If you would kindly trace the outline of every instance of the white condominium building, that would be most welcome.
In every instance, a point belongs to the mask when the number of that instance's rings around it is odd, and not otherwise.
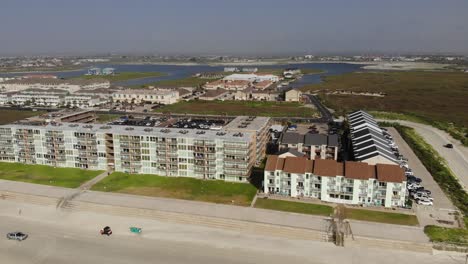
[[[50,123],[46,125],[30,125],[12,124],[0,126],[0,162],[16,162],[28,164],[40,164],[61,167],[69,167],[99,170],[113,169],[120,172],[155,174],[165,176],[181,176],[231,181],[246,182],[248,177],[255,162],[255,134],[251,133],[231,132],[223,130],[216,131],[202,130],[189,130],[170,128],[153,128],[76,123]]]
[[[259,82],[266,81],[277,82],[281,79],[276,75],[270,74],[254,73],[246,74],[235,73],[237,74],[232,74],[225,77],[223,80],[230,81],[242,80],[252,82]]]
[[[71,93],[75,92],[82,89],[87,90],[91,89],[108,88],[110,87],[110,81],[103,79],[74,79],[66,80],[51,78],[26,78],[28,79],[13,80],[5,81],[0,83],[0,89],[4,92],[14,92],[21,91],[29,89],[40,89],[44,90],[53,89],[60,89],[65,90]]]
[[[129,89],[125,90],[117,91],[111,95],[115,102],[120,102],[137,103],[146,102],[162,104],[166,105],[175,103],[179,101],[179,91],[176,89]]]
[[[268,157],[264,173],[264,193],[277,194],[294,197],[308,197],[315,198],[328,202],[374,206],[396,207],[400,207],[405,205],[407,195],[406,190],[406,178],[403,170],[397,165],[381,164],[371,165],[361,162],[350,162],[340,163],[333,160],[309,160],[303,157],[289,157],[281,158],[275,154]]]

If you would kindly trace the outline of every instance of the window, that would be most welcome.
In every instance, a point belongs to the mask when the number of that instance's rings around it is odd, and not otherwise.
[[[306,179],[309,179],[309,174],[306,174]]]
[[[291,184],[290,180],[289,182],[288,180],[287,185],[290,186]]]
[[[298,182],[298,186],[300,187],[303,187],[303,182]]]
[[[379,182],[379,187],[385,187],[386,185],[386,183],[384,182]]]
[[[273,184],[274,183],[273,179],[269,179],[269,184]]]

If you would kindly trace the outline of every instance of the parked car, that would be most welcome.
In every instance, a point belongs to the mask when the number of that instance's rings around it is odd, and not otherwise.
[[[417,192],[413,194],[413,198],[415,199],[419,199],[433,201],[433,198],[428,195],[425,193],[419,192]]]
[[[453,148],[453,144],[447,143],[449,144],[445,144],[444,147],[452,149]]]
[[[409,175],[411,176],[407,176],[407,182],[410,183],[420,183],[423,181],[419,178],[414,176],[415,175]]]
[[[25,240],[28,236],[27,234],[20,232],[17,231],[15,232],[8,233],[6,237],[11,240],[16,240],[21,241]]]
[[[416,202],[421,205],[432,206],[433,204],[433,202],[429,200],[418,199]]]
[[[408,185],[407,188],[408,190],[412,190],[417,188],[422,187],[419,183],[412,183]]]

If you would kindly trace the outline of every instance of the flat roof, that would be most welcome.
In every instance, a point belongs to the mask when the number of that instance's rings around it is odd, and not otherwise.
[[[138,136],[148,136],[172,138],[190,138],[208,140],[212,140],[219,139],[236,142],[242,141],[243,142],[250,142],[252,137],[252,133],[244,132],[243,133],[237,132],[232,132],[221,130],[214,131],[210,130],[189,129],[169,128],[154,128],[138,126],[108,125],[99,124],[71,123],[63,122],[61,123],[42,125],[10,124],[0,126],[0,128],[31,129],[62,131],[68,131],[86,133],[109,133],[121,135]]]
[[[224,127],[224,129],[228,131],[232,130],[237,131],[255,131],[257,132],[267,126],[271,119],[270,117],[248,116],[237,116]]]

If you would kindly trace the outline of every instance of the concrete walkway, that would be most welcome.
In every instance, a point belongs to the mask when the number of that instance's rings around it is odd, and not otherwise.
[[[111,174],[111,172],[109,171],[105,171],[92,179],[82,184],[79,188],[81,190],[87,190],[91,189],[94,185],[105,178]]]
[[[218,204],[153,197],[148,197],[114,193],[109,193],[90,191],[83,191],[70,202],[64,204],[63,208],[76,203],[93,204],[111,206],[118,208],[137,208],[141,209],[208,217],[220,219],[232,220],[266,224],[320,231],[325,231],[325,218],[320,216],[308,215],[275,211],[255,208]],[[423,232],[422,228],[387,224],[356,221],[350,221],[353,232],[356,236],[403,241],[426,243],[428,239]],[[0,196],[2,191],[9,192],[25,193],[39,196],[54,197],[61,200],[63,194],[69,193],[70,189],[17,182],[5,181],[0,181]]]

